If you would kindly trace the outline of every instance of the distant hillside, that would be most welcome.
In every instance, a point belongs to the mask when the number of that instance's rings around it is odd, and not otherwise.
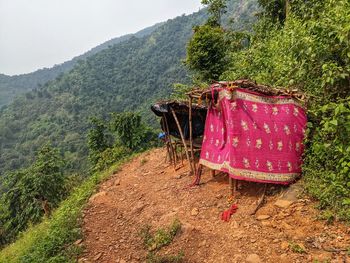
[[[0,113],[0,172],[16,169],[26,165],[31,162],[35,150],[47,141],[51,141],[54,145],[58,146],[68,161],[67,170],[77,171],[86,166],[87,153],[86,146],[86,131],[89,125],[88,118],[92,116],[106,116],[111,112],[130,111],[141,111],[148,120],[154,117],[149,113],[149,104],[156,99],[167,97],[171,92],[173,83],[189,81],[188,73],[181,62],[186,52],[186,44],[191,36],[193,26],[200,24],[206,19],[205,9],[188,16],[183,15],[160,25],[150,34],[138,38],[133,36],[117,44],[104,49],[82,61],[76,63],[72,70],[17,99]],[[229,9],[225,21],[232,16],[236,20],[235,27],[241,27],[247,26],[246,21],[254,21],[254,14],[257,9],[256,1],[235,0],[230,2]],[[240,17],[244,22],[244,26],[240,21]]]
[[[129,34],[109,40],[93,48],[87,52],[83,54],[61,64],[56,65],[51,68],[43,68],[31,73],[11,76],[0,74],[0,108],[5,105],[9,104],[13,100],[16,95],[22,94],[29,91],[39,87],[49,81],[54,79],[63,73],[67,72],[73,68],[77,62],[97,53],[104,49],[108,48],[108,47],[129,39],[132,37],[138,37],[140,38],[150,34],[163,23],[159,23],[155,25],[144,29],[134,34]]]

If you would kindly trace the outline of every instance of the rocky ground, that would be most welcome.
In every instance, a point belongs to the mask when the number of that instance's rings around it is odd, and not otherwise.
[[[157,149],[141,155],[125,165],[108,180],[101,184],[99,191],[90,200],[83,214],[83,229],[84,237],[82,241],[76,241],[85,249],[78,262],[145,262],[148,251],[144,246],[139,231],[147,224],[154,230],[169,226],[175,219],[179,219],[182,225],[181,230],[170,245],[161,249],[158,253],[162,255],[184,252],[184,262],[248,262],[252,263],[265,262],[350,262],[350,257],[346,249],[350,248],[350,226],[340,223],[328,224],[324,221],[318,219],[319,212],[314,208],[316,204],[307,198],[296,194],[299,188],[297,184],[289,190],[284,187],[269,185],[267,189],[266,202],[254,216],[250,215],[256,206],[263,189],[261,184],[240,182],[237,196],[233,199],[230,195],[227,177],[222,173],[213,178],[209,171],[205,170],[200,186],[188,188],[194,178],[188,175],[187,164],[176,171],[169,164],[165,163],[165,150]],[[221,213],[234,202],[238,205],[238,212],[233,214],[229,222],[221,221]]]

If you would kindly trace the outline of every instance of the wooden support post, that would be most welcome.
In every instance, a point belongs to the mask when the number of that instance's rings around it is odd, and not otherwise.
[[[182,166],[183,164],[183,147],[184,146],[180,145],[180,151],[181,161]]]
[[[215,177],[215,170],[211,170],[211,173],[212,177]]]
[[[162,117],[162,123],[166,134],[165,139],[165,144],[167,152],[166,155],[165,162],[166,164],[168,157],[169,159],[170,164],[172,162],[171,158],[171,154],[169,145],[168,134],[166,132],[166,128],[165,119],[163,115]]]
[[[177,148],[177,143],[174,139],[174,153],[175,163],[179,162],[178,161]]]
[[[182,141],[183,144],[185,149],[186,157],[190,165],[190,169],[192,174],[194,174],[193,166],[192,165],[189,155],[187,147],[182,130],[180,124],[176,115],[175,111],[171,108],[171,111],[172,113],[178,128],[178,130],[180,134]]]
[[[237,188],[237,181],[238,180],[234,179],[228,175],[229,179],[230,192],[232,196],[235,196]]]
[[[176,164],[174,156],[174,149],[172,144],[171,135],[170,135],[168,123],[164,112],[163,115],[165,122],[166,127],[164,128],[166,128],[166,132],[169,144],[172,157],[171,158],[172,163],[173,161],[174,168],[176,168]]]
[[[194,157],[193,144],[193,135],[192,118],[192,98],[190,94],[189,101],[189,131],[190,141],[191,159],[192,164],[193,162],[193,167],[196,172],[196,166]]]

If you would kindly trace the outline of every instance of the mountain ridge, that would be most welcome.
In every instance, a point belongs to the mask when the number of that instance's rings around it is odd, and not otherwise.
[[[62,63],[56,64],[51,67],[45,67],[34,71],[29,73],[10,75],[0,73],[0,108],[6,105],[12,101],[15,96],[22,94],[36,88],[57,77],[61,74],[66,73],[74,67],[78,61],[83,60],[90,56],[95,54],[108,47],[119,43],[127,40],[134,36],[140,38],[150,34],[165,22],[161,22],[145,28],[135,33],[128,34],[113,38],[102,43],[94,47],[82,54],[74,57],[73,58]]]

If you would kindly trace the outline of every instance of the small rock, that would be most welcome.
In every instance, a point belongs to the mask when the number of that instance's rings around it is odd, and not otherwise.
[[[114,185],[117,186],[121,184],[121,180],[119,178],[115,180]]]
[[[139,202],[135,207],[133,211],[134,213],[139,214],[146,206],[147,205],[142,202]]]
[[[260,223],[264,226],[271,226],[271,223],[268,221],[263,221]]]
[[[289,243],[285,241],[282,242],[280,248],[281,246],[281,249],[285,251],[286,249],[287,251],[289,247]]]
[[[282,222],[281,225],[284,229],[288,230],[292,230],[294,228],[292,226],[285,222]]]
[[[198,245],[201,247],[205,246],[206,244],[206,240],[204,240]]]
[[[94,257],[94,261],[96,261],[101,258],[102,254],[103,253],[99,253]]]
[[[278,200],[273,204],[276,206],[280,208],[285,209],[289,207],[293,202],[288,200],[278,199],[280,200]]]
[[[93,202],[100,197],[106,196],[107,194],[107,192],[106,191],[102,191],[98,193],[93,195],[93,196],[90,197],[89,202],[93,203],[91,202]]]
[[[270,215],[260,215],[255,218],[260,221],[269,219],[270,217]]]
[[[193,216],[197,216],[199,213],[199,209],[197,208],[193,208],[191,212],[192,217]]]
[[[83,240],[81,239],[79,239],[75,241],[74,244],[77,245],[81,244]]]
[[[220,194],[216,195],[217,200],[218,199],[220,199],[224,196],[221,194]]]
[[[246,261],[249,263],[260,263],[262,262],[260,258],[257,254],[251,254],[247,256]]]

